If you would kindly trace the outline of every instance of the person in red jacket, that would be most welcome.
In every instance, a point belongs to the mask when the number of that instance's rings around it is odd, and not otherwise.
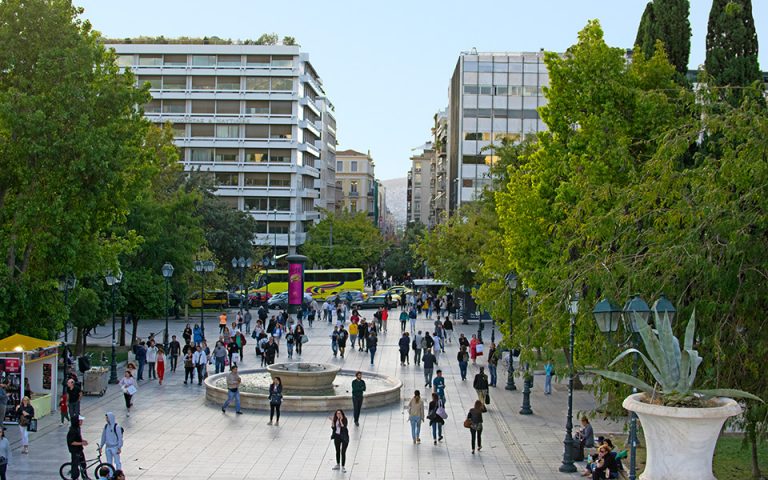
[[[59,406],[61,418],[61,425],[64,425],[65,418],[69,423],[70,417],[69,419],[67,400],[67,395],[66,391],[60,396]]]

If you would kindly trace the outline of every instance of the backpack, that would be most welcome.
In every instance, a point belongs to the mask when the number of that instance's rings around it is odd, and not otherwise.
[[[113,425],[113,429],[116,436],[117,436],[117,430],[118,424],[116,423],[114,424]],[[120,426],[119,424],[121,431],[121,435],[124,434],[124,429],[121,424]],[[108,426],[108,424],[105,425],[105,431]]]
[[[417,344],[416,340],[413,340],[412,345],[412,349],[415,350],[419,348],[417,345]]]

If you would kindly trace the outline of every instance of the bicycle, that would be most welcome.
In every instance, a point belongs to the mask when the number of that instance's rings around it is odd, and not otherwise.
[[[88,479],[87,470],[96,465],[93,471],[94,474],[92,478],[98,478],[100,469],[103,467],[109,468],[109,475],[110,479],[114,475],[115,469],[112,465],[101,460],[102,455],[101,446],[97,443],[97,458],[89,461],[85,460],[86,467],[81,469],[80,476],[84,479]],[[65,480],[70,480],[73,478],[72,471],[72,466],[71,462],[65,462],[60,468],[60,477]]]

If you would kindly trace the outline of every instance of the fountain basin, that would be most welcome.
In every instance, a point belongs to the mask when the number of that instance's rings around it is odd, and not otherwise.
[[[308,391],[315,391],[329,388],[333,383],[337,375],[341,368],[337,365],[303,362],[294,362],[290,363],[280,363],[267,366],[267,370],[270,374],[272,378],[276,377],[280,377],[284,390],[293,392]]]

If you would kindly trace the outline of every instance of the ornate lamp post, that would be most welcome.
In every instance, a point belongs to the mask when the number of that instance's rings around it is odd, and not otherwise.
[[[215,262],[208,260],[196,260],[194,263],[194,270],[200,274],[201,278],[201,295],[200,322],[201,330],[204,340],[205,338],[204,315],[204,302],[205,298],[204,295],[205,275],[214,271],[215,269]]]
[[[276,264],[276,260],[274,256],[270,258],[266,256],[262,260],[262,264],[265,270],[265,280],[264,284],[265,292],[265,297],[269,296],[269,269],[270,267],[274,268]]]
[[[123,274],[119,269],[115,276],[110,270],[105,276],[105,279],[107,284],[111,289],[112,330],[111,360],[109,384],[118,384],[117,372],[116,353],[116,328],[115,305],[115,290],[117,286],[121,281]]]
[[[231,262],[232,266],[235,271],[239,271],[240,277],[240,289],[242,290],[244,287],[244,278],[245,270],[251,268],[252,264],[252,259],[250,258],[238,257],[240,258],[233,258]],[[243,313],[243,296],[241,293],[240,301],[240,305],[239,309],[241,314]],[[246,303],[248,300],[247,284],[245,287],[245,295]]]
[[[558,470],[563,473],[570,473],[578,471],[573,462],[573,450],[574,440],[572,434],[573,424],[572,420],[573,414],[573,395],[574,373],[575,369],[574,362],[575,328],[575,323],[578,312],[579,296],[579,292],[574,292],[571,297],[568,308],[570,315],[569,363],[570,367],[569,377],[568,410],[566,422],[566,432],[564,442],[564,451],[562,463]]]
[[[529,371],[529,362],[526,361],[525,366],[525,370],[523,396],[523,402],[519,414],[525,415],[529,415],[533,413],[531,408],[530,399],[531,389],[533,386],[533,377]],[[527,288],[525,294],[527,301],[529,324],[527,339],[528,348],[530,349],[531,340],[530,340],[532,325],[532,298],[536,295],[536,291],[530,288]]]
[[[59,279],[58,290],[64,293],[64,298],[65,308],[67,312],[67,317],[64,325],[65,343],[68,343],[68,330],[70,318],[69,301],[68,302],[69,292],[76,288],[77,280],[74,274],[69,273],[69,274],[61,276]]]
[[[625,325],[628,326],[631,333],[631,343],[633,348],[637,348],[638,321],[648,322],[650,317],[650,310],[646,302],[637,294],[627,301],[623,309],[624,319]],[[630,453],[629,480],[635,480],[636,476],[636,459],[637,437],[637,417],[634,412],[630,412],[630,427],[629,431]],[[638,355],[636,352],[633,356],[632,374],[636,377],[638,366]],[[632,392],[637,394],[637,389],[633,387]]]
[[[510,293],[510,306],[509,311],[510,315],[509,320],[509,358],[507,383],[504,389],[512,391],[517,390],[514,380],[514,349],[512,346],[512,339],[513,323],[512,319],[514,303],[514,293],[517,287],[518,279],[517,274],[513,271],[505,275],[505,281]]]
[[[170,262],[166,262],[161,269],[165,282],[165,319],[164,344],[164,351],[168,354],[169,340],[169,332],[168,297],[169,282],[174,272],[174,268]]]

